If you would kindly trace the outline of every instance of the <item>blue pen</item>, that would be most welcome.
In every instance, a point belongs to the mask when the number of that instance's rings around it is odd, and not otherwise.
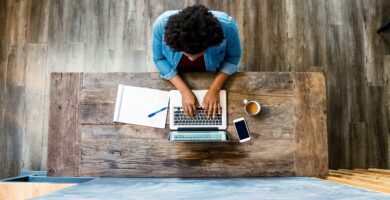
[[[165,110],[166,109],[168,108],[166,107],[165,107],[161,109],[148,115],[149,118],[152,117],[157,114]]]

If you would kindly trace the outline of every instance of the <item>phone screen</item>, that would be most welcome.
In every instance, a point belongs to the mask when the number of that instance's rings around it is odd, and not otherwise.
[[[244,120],[240,120],[242,121],[235,122],[235,126],[240,139],[240,140],[245,139],[250,137],[249,134],[248,130],[246,126],[246,124]]]

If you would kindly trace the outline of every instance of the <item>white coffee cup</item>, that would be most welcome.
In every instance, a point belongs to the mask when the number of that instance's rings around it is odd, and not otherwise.
[[[247,115],[251,116],[255,116],[259,114],[261,110],[261,105],[258,101],[254,100],[250,100],[244,99],[243,104],[244,102],[244,111]]]

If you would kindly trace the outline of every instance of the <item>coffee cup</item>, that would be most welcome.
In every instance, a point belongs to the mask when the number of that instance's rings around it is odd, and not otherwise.
[[[254,100],[248,100],[244,99],[243,104],[244,102],[244,111],[247,115],[251,116],[255,116],[259,114],[261,110],[261,105],[258,101]]]

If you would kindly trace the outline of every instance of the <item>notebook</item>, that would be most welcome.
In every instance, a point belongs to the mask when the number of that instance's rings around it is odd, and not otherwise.
[[[158,113],[152,117],[148,117],[148,115],[161,109],[168,106],[169,102],[169,92],[167,91],[160,90],[148,88],[131,86],[122,85],[118,85],[118,89],[113,121],[118,122],[152,127],[159,128],[165,128],[168,109]]]

